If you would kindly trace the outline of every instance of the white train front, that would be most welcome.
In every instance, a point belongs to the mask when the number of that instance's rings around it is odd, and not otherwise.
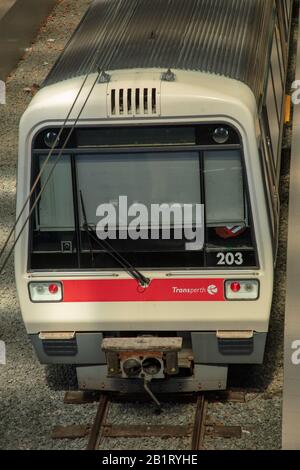
[[[15,251],[16,280],[24,323],[42,364],[76,364],[80,388],[110,390],[140,390],[149,380],[154,391],[194,391],[226,388],[228,364],[263,363],[272,300],[274,263],[276,259],[279,211],[278,182],[284,109],[284,91],[292,1],[274,2],[270,0],[152,1],[107,0],[94,2],[41,89],[34,98],[21,120],[18,173],[17,212],[21,210],[34,182],[38,182],[30,202],[34,209]],[[162,225],[158,225],[156,239],[147,236],[149,227],[142,227],[145,236],[136,240],[123,236],[129,223],[116,224],[117,237],[104,246],[97,238],[97,209],[101,204],[117,205],[120,196],[125,196],[129,207],[138,204],[149,209],[154,204],[183,208],[187,204],[204,206],[204,240],[198,247],[174,236],[176,228],[170,219],[170,238],[165,240]],[[28,206],[17,226],[22,226],[30,211]]]

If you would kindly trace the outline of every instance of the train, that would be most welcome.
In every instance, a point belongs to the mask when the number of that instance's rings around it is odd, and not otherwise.
[[[78,387],[83,390],[147,392],[155,399],[157,393],[189,392],[227,389],[228,368],[233,364],[263,364],[269,326],[277,250],[280,208],[279,185],[282,140],[286,107],[285,89],[293,2],[286,0],[94,0],[69,42],[25,112],[20,122],[17,197],[19,240],[15,250],[16,283],[24,325],[41,364],[61,364],[76,367]]]

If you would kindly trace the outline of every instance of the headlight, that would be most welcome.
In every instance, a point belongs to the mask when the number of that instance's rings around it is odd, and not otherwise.
[[[260,285],[258,280],[229,280],[225,282],[225,295],[227,300],[257,300],[259,297],[259,291]]]
[[[44,142],[47,147],[52,148],[56,143],[55,147],[57,147],[59,143],[58,134],[58,132],[54,131],[48,131],[44,136]]]
[[[221,127],[217,128],[216,128],[213,133],[213,139],[216,143],[221,144],[225,144],[229,139],[229,133],[228,129]]]
[[[63,297],[62,288],[62,284],[59,282],[31,282],[29,285],[29,292],[30,298],[32,302],[58,302],[62,301]]]

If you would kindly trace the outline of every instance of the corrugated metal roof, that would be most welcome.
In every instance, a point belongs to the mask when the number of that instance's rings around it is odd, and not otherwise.
[[[103,71],[136,68],[152,68],[192,70],[219,74],[239,80],[249,85],[258,99],[263,89],[272,29],[274,25],[275,0],[95,0],[91,6],[69,43],[43,85],[50,85],[60,81],[94,72],[99,68]]]

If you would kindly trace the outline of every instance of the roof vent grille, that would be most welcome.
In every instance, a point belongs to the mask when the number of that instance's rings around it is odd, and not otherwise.
[[[151,116],[159,114],[158,111],[159,106],[158,99],[158,92],[157,88],[126,88],[128,89],[120,88],[121,89],[113,88],[110,92],[110,105],[109,114],[113,117],[143,116],[147,115]]]

